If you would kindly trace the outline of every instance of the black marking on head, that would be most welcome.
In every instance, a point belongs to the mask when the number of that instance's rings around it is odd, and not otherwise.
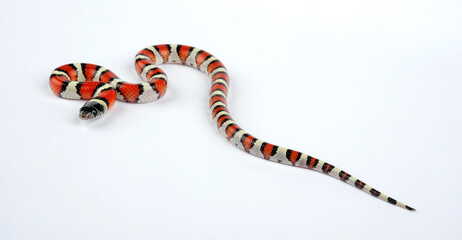
[[[96,103],[94,106],[98,111],[103,112],[104,112],[105,109],[103,105],[99,103]],[[105,101],[103,102],[107,102],[102,98],[96,98],[94,99],[99,99]]]
[[[394,199],[390,197],[388,197],[387,201],[392,204],[395,205],[396,205],[397,201]]]
[[[381,193],[373,188],[371,188],[370,192],[372,196],[379,197]]]
[[[105,109],[103,105],[100,103],[99,102],[90,100],[83,105],[80,110],[81,116],[81,117],[89,113],[90,114],[92,115],[92,118],[95,118],[99,116],[104,113]]]

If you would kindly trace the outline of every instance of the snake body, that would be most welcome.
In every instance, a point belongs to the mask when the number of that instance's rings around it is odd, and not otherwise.
[[[318,171],[338,179],[386,202],[414,212],[415,209],[392,198],[382,193],[355,177],[329,163],[320,160],[306,154],[269,143],[261,140],[248,133],[238,126],[231,116],[227,104],[227,98],[229,83],[229,79],[226,68],[221,61],[211,54],[201,49],[184,45],[170,44],[149,46],[138,52],[135,58],[135,65],[137,73],[146,82],[137,84],[124,82],[111,71],[106,68],[97,65],[84,63],[76,63],[64,65],[55,69],[50,76],[50,86],[53,92],[60,97],[71,99],[83,99],[88,100],[80,110],[80,118],[85,119],[91,119],[99,117],[111,108],[117,99],[125,102],[140,103],[155,101],[165,94],[167,85],[167,76],[157,65],[168,63],[182,64],[195,68],[208,75],[211,80],[211,86],[209,96],[209,106],[212,117],[220,133],[224,135],[232,144],[252,155],[275,162]]]

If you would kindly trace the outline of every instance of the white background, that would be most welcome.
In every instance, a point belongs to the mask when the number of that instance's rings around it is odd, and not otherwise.
[[[462,210],[461,198],[462,82],[462,5],[460,1],[258,1],[244,0],[222,1],[44,1],[0,1],[0,132],[0,240],[51,239],[460,239]],[[137,105],[118,102],[106,116],[88,123],[78,119],[78,109],[85,102],[61,99],[53,95],[48,85],[49,74],[55,67],[72,62],[90,62],[108,67],[126,81],[139,81],[132,64],[136,52],[147,46],[162,43],[177,43],[195,46],[210,51],[226,64],[231,78],[229,105],[235,120],[245,129],[264,140],[307,153],[338,166],[383,192],[416,208],[417,212],[413,213],[380,201],[337,180],[315,172],[276,164],[251,156],[229,144],[214,127],[208,112],[208,79],[201,72],[182,66],[163,66],[170,78],[166,96],[157,102]]]

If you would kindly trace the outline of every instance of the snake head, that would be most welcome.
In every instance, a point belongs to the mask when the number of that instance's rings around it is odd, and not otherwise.
[[[97,101],[93,100],[91,100],[87,102],[80,108],[80,112],[79,115],[81,119],[88,120],[94,119],[99,117],[106,112],[106,110],[105,106]]]

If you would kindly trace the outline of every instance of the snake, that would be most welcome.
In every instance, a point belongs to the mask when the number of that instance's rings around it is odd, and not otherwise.
[[[206,74],[211,79],[211,85],[209,93],[209,109],[214,122],[219,131],[227,140],[240,149],[254,156],[278,163],[317,171],[338,179],[390,204],[412,211],[417,210],[384,194],[357,178],[329,163],[323,161],[304,153],[269,143],[253,136],[238,126],[231,116],[227,101],[228,91],[230,82],[227,70],[223,63],[210,53],[195,47],[178,44],[161,44],[147,47],[138,52],[135,57],[135,68],[138,75],[145,82],[139,83],[131,83],[123,81],[112,71],[99,65],[86,63],[72,63],[58,67],[52,71],[49,81],[50,87],[53,93],[62,98],[89,100],[80,108],[79,115],[81,119],[89,120],[98,118],[112,108],[116,100],[133,103],[145,103],[154,101],[165,95],[167,84],[167,74],[157,66],[165,63],[180,64],[192,67]]]

